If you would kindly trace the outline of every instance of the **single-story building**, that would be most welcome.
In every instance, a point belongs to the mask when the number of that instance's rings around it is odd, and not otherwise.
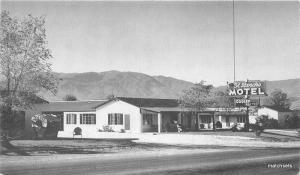
[[[279,107],[275,106],[271,106],[263,105],[258,110],[258,116],[260,116],[264,115],[269,117],[270,118],[278,120],[279,129],[280,128],[287,128],[286,121],[287,118],[294,115],[292,110]]]
[[[187,131],[203,130],[213,130],[213,122],[218,123],[218,128],[223,129],[229,129],[236,123],[243,125],[248,119],[245,111],[242,111],[237,109],[230,111],[224,109],[210,108],[204,111],[194,111],[188,108],[180,107],[177,99],[138,98],[118,97],[111,100],[70,101],[62,101],[50,102],[47,104],[36,106],[37,111],[44,114],[54,114],[61,117],[61,126],[57,137],[73,137],[74,128],[80,127],[82,131],[82,138],[88,138],[90,137],[95,138],[98,132],[103,132],[108,131],[132,133],[155,132],[162,132],[177,131],[176,125],[179,124]]]

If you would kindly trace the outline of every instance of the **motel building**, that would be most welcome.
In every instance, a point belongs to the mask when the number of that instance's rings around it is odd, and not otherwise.
[[[109,131],[104,129],[109,127],[110,133],[148,133],[177,132],[177,124],[181,124],[184,131],[190,131],[213,130],[213,121],[219,124],[216,129],[229,129],[236,123],[242,125],[247,121],[246,111],[237,110],[226,111],[225,109],[209,108],[205,111],[191,112],[190,109],[181,107],[176,99],[133,98],[123,97],[118,97],[111,100],[76,101],[58,101],[40,105],[35,108],[36,110],[26,114],[27,122],[31,122],[27,119],[37,113],[50,114],[54,114],[60,117],[60,130],[58,133],[58,137],[63,138],[72,138],[74,133],[74,129],[78,127],[82,130],[82,138],[99,138]]]

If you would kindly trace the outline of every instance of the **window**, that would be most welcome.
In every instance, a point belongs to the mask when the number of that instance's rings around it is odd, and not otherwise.
[[[80,114],[80,124],[96,124],[96,114]]]
[[[209,116],[201,116],[201,122],[204,123],[211,123],[211,118],[213,117]]]
[[[247,116],[238,116],[237,119],[237,123],[246,123]]]
[[[157,114],[145,113],[143,115],[143,125],[152,125],[153,123],[153,117],[157,116],[155,115]]]
[[[66,114],[66,124],[76,124],[76,119],[77,115],[75,114]]]
[[[108,125],[123,125],[123,114],[119,113],[110,113],[112,114],[108,114]]]

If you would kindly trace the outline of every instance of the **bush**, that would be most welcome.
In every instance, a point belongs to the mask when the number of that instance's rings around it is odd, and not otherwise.
[[[254,131],[258,129],[258,125],[254,124],[249,124],[249,130]]]
[[[110,127],[112,126],[104,125],[103,128],[103,132],[114,132],[112,128]]]
[[[268,129],[277,129],[279,127],[278,122],[278,120],[271,118],[268,117],[270,116],[263,115],[261,116],[260,116],[256,119],[258,123],[262,123],[263,127],[263,128]]]
[[[297,117],[294,115],[290,116],[287,116],[285,120],[285,123],[288,128],[293,129],[297,128],[298,126],[297,127],[298,124]]]

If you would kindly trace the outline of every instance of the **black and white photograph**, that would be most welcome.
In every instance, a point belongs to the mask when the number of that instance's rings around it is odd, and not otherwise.
[[[148,0],[0,0],[1,17],[0,38],[0,175],[216,175],[300,175],[300,1],[294,0]]]

